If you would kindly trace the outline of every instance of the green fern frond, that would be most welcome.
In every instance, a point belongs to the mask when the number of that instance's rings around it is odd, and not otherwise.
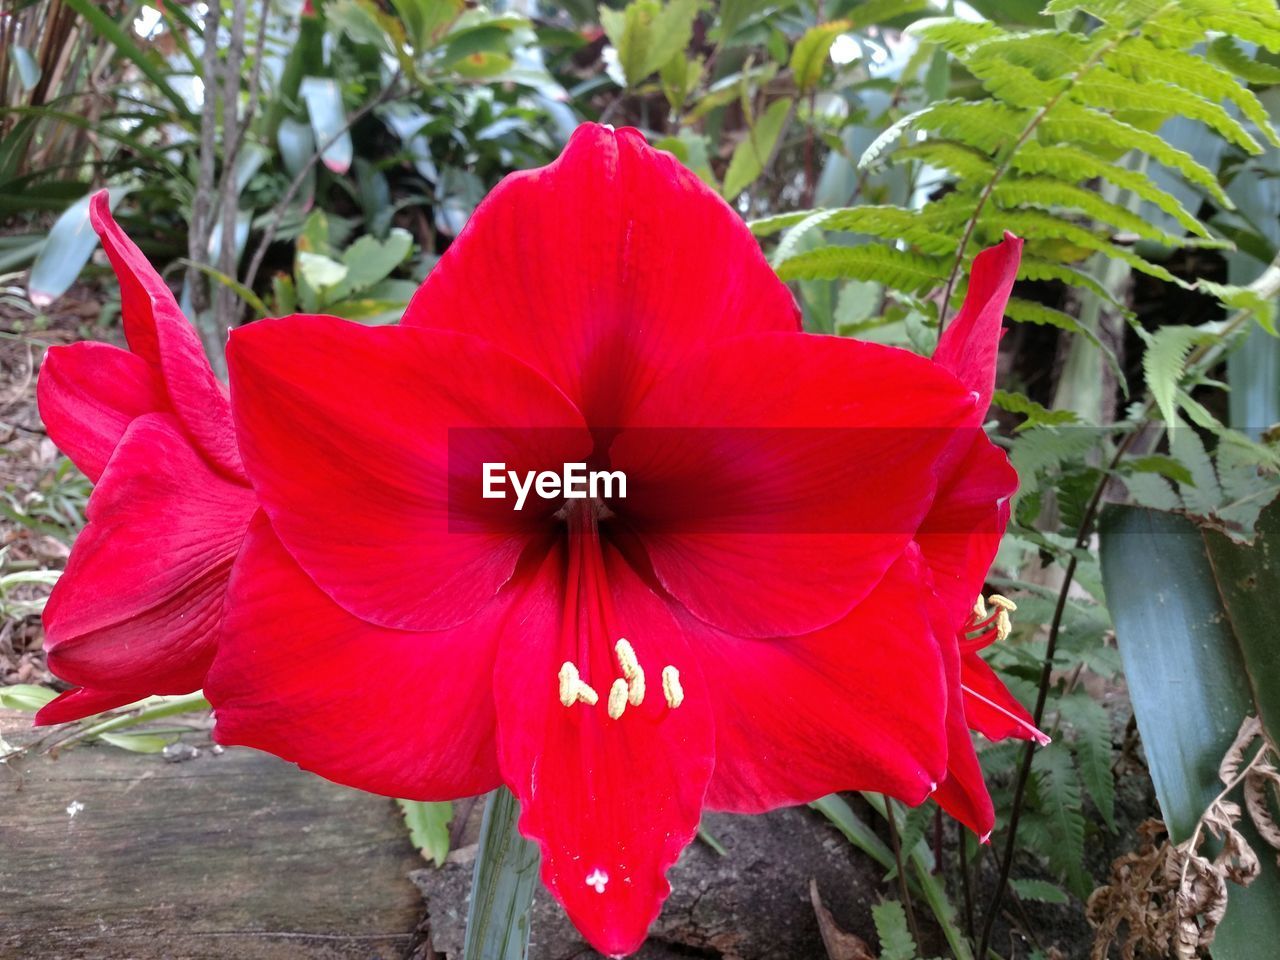
[[[1017,141],[1025,128],[1030,112],[995,100],[971,101],[950,100],[939,102],[914,114],[911,125],[945,139],[958,141],[992,155]]]
[[[1088,883],[1083,870],[1085,822],[1082,808],[1083,800],[1079,780],[1068,750],[1057,743],[1036,752],[1032,763],[1037,779],[1037,796],[1052,845],[1045,852],[1051,865],[1067,878],[1071,888],[1078,890]]]
[[[800,253],[777,266],[778,275],[785,281],[800,279],[852,279],[876,281],[905,292],[919,294],[942,285],[951,263],[946,259],[909,253],[878,244],[865,244],[857,246],[828,246]]]
[[[1090,292],[1127,317],[1133,315],[1097,279],[1084,272],[1062,263],[1041,258],[1024,252],[1018,271],[1018,279],[1041,281],[1058,281],[1070,286]]]
[[[988,180],[995,172],[995,166],[983,152],[963,144],[952,141],[931,138],[899,149],[895,155],[899,160],[916,160],[937,168],[947,170],[965,180]]]
[[[1059,96],[1070,84],[1070,80],[1064,76],[1048,80],[1042,79],[1033,68],[1010,61],[1002,53],[1003,43],[1000,50],[988,45],[962,61],[968,70],[990,94],[1015,107],[1037,108]]]
[[[1213,333],[1191,326],[1164,326],[1149,336],[1146,350],[1143,355],[1143,370],[1148,388],[1172,435],[1177,423],[1176,392],[1183,375],[1186,361],[1191,351],[1195,346],[1213,339]]]
[[[1198,97],[1213,102],[1231,101],[1273,144],[1280,144],[1265,107],[1257,97],[1231,74],[1203,57],[1179,50],[1159,47],[1143,37],[1134,37],[1107,53],[1103,61],[1117,73],[1141,83],[1147,80],[1165,81]]]
[[[1028,143],[1013,156],[1011,166],[1016,171],[1035,174],[1046,174],[1062,179],[1072,178],[1079,180],[1102,178],[1154,205],[1195,235],[1206,238],[1211,236],[1208,228],[1195,217],[1172,195],[1158,187],[1148,175],[1104,160],[1086,150],[1066,144],[1046,145],[1038,143]]]
[[[1073,734],[1072,743],[1082,781],[1107,826],[1115,830],[1115,781],[1112,772],[1112,759],[1113,747],[1110,714],[1089,694],[1076,694],[1060,701],[1060,709]]]
[[[1009,412],[1022,415],[1027,418],[1015,430],[1019,431],[1042,425],[1062,425],[1078,422],[1078,416],[1072,410],[1051,410],[1020,393],[1001,390],[995,390],[991,399],[995,405]]]
[[[1189,289],[1191,285],[1174,276],[1165,268],[1149,261],[1125,247],[1120,246],[1086,228],[1038,210],[1009,210],[1000,212],[1000,217],[1006,228],[1021,236],[1064,239],[1078,247],[1094,252],[1102,253],[1111,258],[1121,260],[1137,271],[1167,282]]]
[[[1064,142],[1113,148],[1119,151],[1133,150],[1144,153],[1163,165],[1178,171],[1188,182],[1205,188],[1223,209],[1234,210],[1234,205],[1210,170],[1198,162],[1188,153],[1172,146],[1158,135],[1131,125],[1108,114],[1072,103],[1060,102],[1040,125],[1041,142]]]
[[[872,916],[880,944],[880,960],[918,960],[918,949],[909,929],[905,912],[901,902],[890,900],[872,906]]]
[[[984,42],[1008,36],[1008,32],[990,20],[973,21],[950,17],[936,17],[918,21],[910,25],[905,32],[922,43],[937,46],[957,56]]]
[[[1231,36],[1220,36],[1209,43],[1207,50],[1210,60],[1250,84],[1265,86],[1280,84],[1280,67],[1259,61],[1248,55]]]
[[[1052,212],[1057,208],[1074,209],[1097,221],[1169,246],[1179,246],[1181,239],[1157,228],[1146,219],[1124,207],[1107,201],[1094,191],[1047,177],[1033,176],[1001,180],[992,192],[993,199],[1003,207],[1030,207]]]
[[[1220,105],[1197,97],[1172,84],[1161,82],[1149,82],[1135,86],[1134,82],[1115,73],[1096,72],[1081,78],[1071,87],[1071,97],[1079,103],[1115,111],[1138,110],[1170,116],[1184,116],[1202,123],[1251,154],[1260,154],[1263,149],[1247,130]]]

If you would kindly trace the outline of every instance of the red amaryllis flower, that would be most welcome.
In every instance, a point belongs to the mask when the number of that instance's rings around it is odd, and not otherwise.
[[[974,424],[979,398],[945,366],[890,347],[799,333],[796,306],[733,211],[670,156],[650,149],[637,132],[585,125],[551,167],[510,176],[483,202],[411,304],[402,327],[373,329],[318,316],[268,320],[233,333],[229,348],[234,417],[246,470],[263,507],[232,573],[227,618],[206,689],[216,708],[219,741],[259,746],[342,783],[411,799],[448,799],[508,785],[522,803],[521,830],[542,846],[542,878],[592,944],[611,956],[637,949],[669,890],[664,873],[695,834],[702,807],[755,812],[845,789],[871,789],[920,803],[947,773],[950,660],[958,656],[954,632],[941,634],[925,546],[914,542],[957,445],[985,443]],[[480,463],[500,462],[520,475],[580,461],[626,474],[628,496],[529,500],[521,511],[481,495]],[[1005,477],[967,490],[993,503],[1009,494]]]
[[[200,688],[212,658],[230,566],[256,505],[238,455],[225,386],[214,377],[195,330],[182,314],[169,288],[111,217],[105,190],[91,202],[91,221],[116,272],[121,291],[123,328],[130,350],[95,341],[49,348],[38,381],[39,411],[52,439],[96,485],[85,512],[88,521],[44,610],[45,647],[51,672],[79,687],[58,697],[36,715],[37,724],[65,722],[154,694],[186,693]]]
[[[982,599],[983,585],[1009,520],[1009,501],[1018,481],[1004,453],[980,435],[960,433],[940,461],[938,494],[916,538],[930,573],[935,598],[933,608],[940,640],[956,638],[948,650],[948,667],[956,693],[949,702],[948,730],[951,743],[948,775],[935,795],[939,805],[986,840],[994,824],[994,811],[968,731],[974,729],[993,741],[1013,736],[1047,742],[1027,712],[978,653],[1007,632],[1009,602],[997,597],[998,607],[989,614]],[[950,371],[970,390],[975,402],[967,427],[979,427],[986,414],[994,390],[997,357],[1004,307],[1017,274],[1023,241],[1009,234],[1002,243],[979,254],[973,262],[966,302],[940,338],[932,360]]]

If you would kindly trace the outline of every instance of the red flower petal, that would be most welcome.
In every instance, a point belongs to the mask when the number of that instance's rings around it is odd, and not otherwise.
[[[39,710],[34,717],[34,726],[43,726],[69,722],[132,703],[150,694],[144,693],[136,694],[130,691],[110,690],[97,690],[87,687],[78,687],[62,693]]]
[[[698,617],[737,636],[801,635],[836,621],[872,589],[913,536],[934,495],[934,461],[952,436],[952,428],[970,415],[972,401],[951,376],[929,361],[904,351],[841,338],[790,334],[764,334],[732,339],[667,376],[647,397],[611,448],[612,465],[626,472],[630,484],[623,512],[642,540],[661,583]]]
[[[1018,479],[1004,452],[992,444],[980,429],[974,429],[972,440],[941,482],[936,497],[916,537],[932,575],[933,584],[956,630],[965,622],[981,591],[1009,520],[1009,499],[1017,487]]]
[[[653,382],[692,351],[744,332],[798,330],[799,315],[790,292],[775,276],[740,217],[705,184],[668,154],[648,147],[639,131],[584,124],[578,128],[560,158],[550,166],[508,176],[489,194],[411,302],[403,323],[472,333],[492,341],[542,372],[573,399],[592,426],[619,426]]]
[[[841,621],[807,636],[765,641],[732,637],[687,617],[688,640],[701,665],[715,716],[716,764],[707,799],[710,807],[749,814],[806,802],[838,790],[869,790],[890,794],[913,804],[923,801],[946,770],[947,744],[944,734],[947,694],[942,658],[926,612],[918,561],[905,557],[894,564],[879,585]]]
[[[214,376],[195,328],[183,315],[171,291],[134,243],[126,236],[111,215],[107,192],[103,189],[91,201],[90,220],[117,275],[121,293],[123,326],[131,350],[159,370],[173,409],[192,443],[219,469],[234,479],[243,476],[224,386]]]
[[[961,674],[968,725],[994,742],[1010,737],[1027,740],[1034,740],[1042,745],[1048,744],[1051,739],[1035,727],[1032,715],[1011,693],[993,670],[976,651],[961,656]]]
[[[938,787],[935,798],[943,810],[969,828],[985,842],[994,826],[994,809],[973,743],[966,714],[967,700],[961,696],[962,671],[959,650],[954,641],[953,627],[940,602],[934,600],[931,609],[944,660],[948,687],[946,726],[948,745],[947,775]]]
[[[542,846],[542,879],[592,946],[612,957],[638,949],[670,889],[664,874],[696,833],[704,791],[713,766],[711,713],[707,690],[669,610],[611,547],[601,551],[583,536],[569,550],[554,549],[503,633],[494,689],[499,708],[499,751],[504,777],[522,805],[520,829]],[[627,706],[618,720],[608,718],[606,702],[612,682],[622,674],[612,648],[619,637],[628,637],[646,674],[646,694],[640,706]],[[599,695],[599,703],[564,706],[559,699],[557,674],[565,661],[575,663]],[[663,696],[661,674],[666,665],[676,666],[685,693],[682,705],[670,710]]]
[[[221,477],[193,450],[171,415],[150,414],[137,418],[127,430],[90,499],[86,513],[89,522],[76,541],[64,573],[53,590],[44,613],[49,668],[65,680],[104,692],[117,690],[135,700],[149,694],[185,693],[200,688],[212,655],[217,627],[221,620],[227,575],[255,506],[250,490]]]
[[[380,628],[354,618],[321,592],[285,551],[261,514],[251,527],[231,578],[227,620],[205,690],[216,710],[215,738],[222,744],[241,744],[263,749],[332,780],[372,792],[410,799],[439,800],[481,794],[500,784],[496,754],[492,678],[504,601],[493,603],[462,627],[435,633],[416,633]]]
[[[968,288],[962,308],[945,328],[933,355],[933,360],[952,372],[977,398],[976,408],[978,417],[984,416],[989,406],[994,387],[999,339],[1004,312],[1018,270],[1023,241],[1007,231],[1004,241],[976,255],[971,267]]]
[[[136,416],[168,409],[168,398],[151,367],[140,357],[105,343],[84,342],[48,348],[41,367],[37,388],[40,415],[54,443],[93,481],[97,481],[129,424]]]
[[[529,368],[476,337],[403,327],[370,328],[329,317],[296,316],[255,323],[233,333],[228,350],[236,424],[248,473],[282,543],[323,591],[354,615],[387,628],[426,630],[455,626],[476,613],[511,576],[521,551],[547,518],[545,500],[516,514],[510,500],[480,501],[481,479],[477,461],[505,462],[510,469],[546,469],[585,458],[591,442],[578,413],[558,390]]]

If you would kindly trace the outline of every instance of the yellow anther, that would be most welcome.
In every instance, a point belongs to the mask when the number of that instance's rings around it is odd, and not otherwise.
[[[607,711],[610,718],[616,720],[622,716],[628,700],[628,681],[620,678],[614,681],[609,693]]]
[[[567,661],[561,667],[558,675],[559,681],[559,699],[564,706],[570,707],[580,701],[594,706],[598,701],[598,695],[589,685],[581,681],[579,673],[575,665]]]
[[[643,669],[637,666],[632,676],[627,679],[628,691],[628,702],[633,706],[639,706],[643,702],[646,690],[645,683],[645,675]]]
[[[623,677],[629,680],[641,669],[634,649],[627,639],[621,638],[615,643],[615,651]]]
[[[684,700],[684,693],[680,682],[678,669],[670,664],[663,668],[661,676],[664,696],[668,705],[672,709],[678,708]]]
[[[1009,614],[1017,609],[1016,603],[1001,595],[993,594],[988,599],[992,606],[997,608],[996,626],[997,638],[1001,641],[1007,639],[1011,632],[1011,619]]]
[[[987,598],[992,605],[1010,612],[1016,612],[1017,606],[1014,602],[1003,596],[998,594],[993,594]]]
[[[572,707],[578,700],[578,686],[580,682],[578,670],[572,662],[565,662],[560,669],[558,676],[559,680],[559,700],[565,707]]]
[[[978,621],[986,619],[988,612],[983,598],[980,594],[976,600],[972,611],[974,619]]]

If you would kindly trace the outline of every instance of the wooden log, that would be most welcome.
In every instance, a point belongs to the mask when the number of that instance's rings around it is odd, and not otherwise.
[[[0,956],[6,960],[153,958],[226,958],[230,960],[397,960],[411,950],[423,904],[407,874],[421,865],[394,802],[336,785],[263,753],[234,747],[218,755],[206,746],[195,759],[179,762],[87,744],[53,758],[37,756],[0,768]],[[3,729],[17,726],[12,714]]]

